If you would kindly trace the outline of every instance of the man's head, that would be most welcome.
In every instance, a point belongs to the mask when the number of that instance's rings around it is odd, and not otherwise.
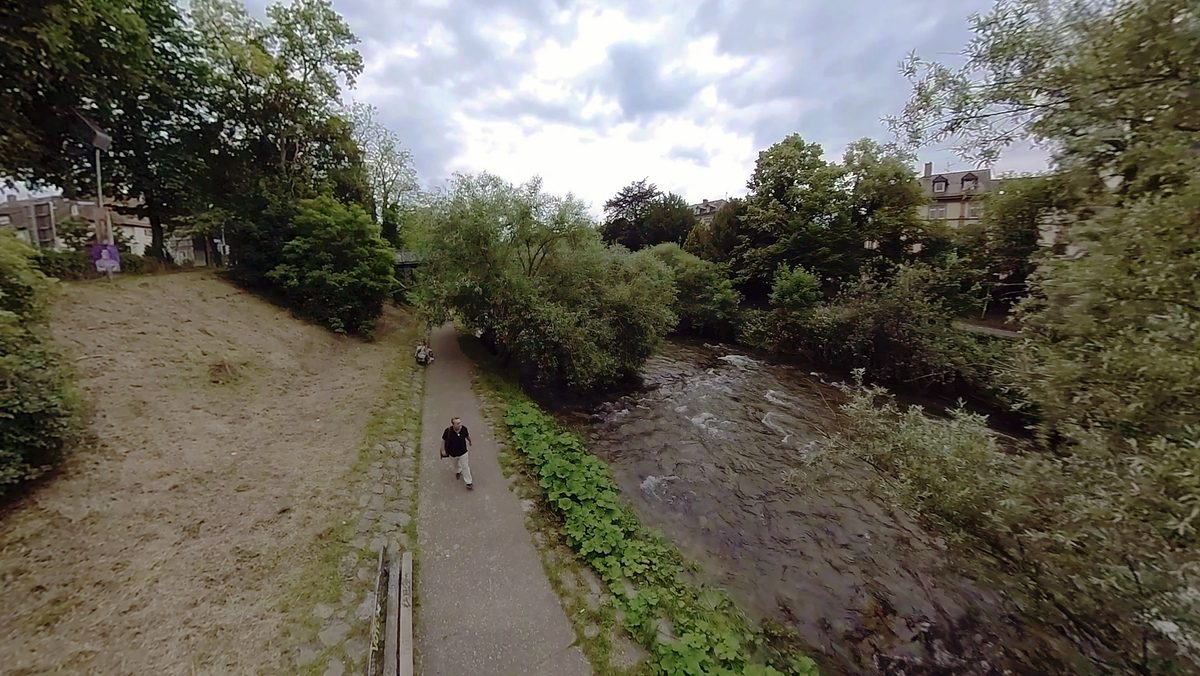
[[[462,422],[461,418],[457,417],[453,417],[451,420],[451,425],[454,430],[457,431],[462,427]]]

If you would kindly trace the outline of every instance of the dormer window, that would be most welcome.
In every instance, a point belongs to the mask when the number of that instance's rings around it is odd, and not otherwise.
[[[976,190],[978,187],[978,178],[973,173],[969,173],[962,178],[962,190],[965,192],[971,190]]]
[[[940,176],[933,180],[932,186],[935,193],[943,193],[947,191],[948,181],[944,177]]]

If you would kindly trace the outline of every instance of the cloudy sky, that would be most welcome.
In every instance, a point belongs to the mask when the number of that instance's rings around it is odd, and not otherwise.
[[[967,16],[990,7],[990,0],[609,0],[604,2],[556,0],[332,0],[361,40],[366,70],[349,97],[377,105],[383,119],[411,149],[423,182],[436,186],[453,172],[489,170],[515,182],[541,174],[549,191],[576,193],[598,211],[604,200],[629,181],[645,177],[694,201],[742,194],[758,151],[794,132],[823,145],[829,159],[839,158],[847,142],[865,136],[888,139],[879,119],[902,108],[909,89],[896,64],[912,49],[929,58],[951,59],[969,37]],[[996,169],[1026,171],[1043,166],[1037,153],[1013,152]],[[930,148],[921,159],[935,161],[938,169],[967,168],[949,152]]]

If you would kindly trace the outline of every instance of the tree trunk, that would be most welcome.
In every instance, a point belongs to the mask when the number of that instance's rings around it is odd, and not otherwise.
[[[161,219],[155,211],[151,210],[148,217],[151,227],[151,245],[145,250],[145,255],[165,262],[169,262],[167,256],[165,245],[165,233]]]

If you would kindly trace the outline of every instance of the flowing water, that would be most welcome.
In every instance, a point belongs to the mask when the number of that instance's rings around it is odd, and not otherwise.
[[[840,392],[817,375],[785,364],[769,364],[725,347],[672,343],[645,364],[642,388],[565,416],[590,438],[589,448],[608,462],[621,489],[643,521],[662,530],[685,554],[701,563],[709,582],[727,589],[753,619],[774,618],[801,634],[828,672],[940,674],[1063,673],[1072,649],[1051,629],[1018,614],[998,595],[959,573],[944,544],[909,517],[872,496],[866,469],[833,467],[799,470],[839,425]]]

